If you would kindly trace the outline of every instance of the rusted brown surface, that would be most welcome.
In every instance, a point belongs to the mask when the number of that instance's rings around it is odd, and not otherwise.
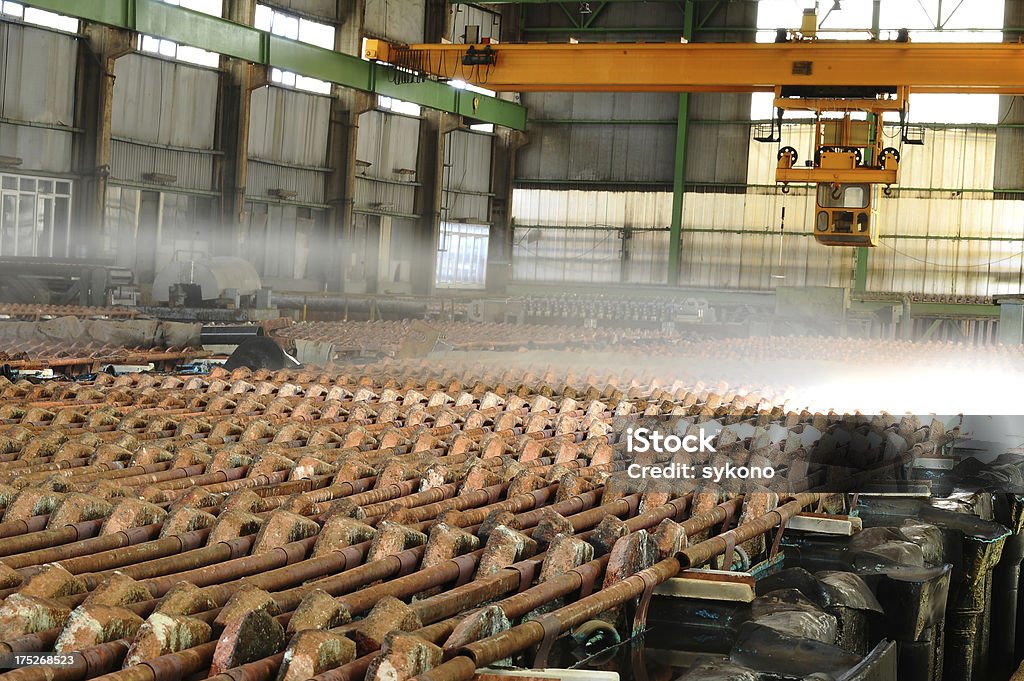
[[[0,381],[0,501],[6,512],[0,527],[0,640],[44,650],[80,647],[103,662],[94,668],[61,671],[61,678],[145,681],[214,674],[222,681],[285,678],[358,679],[411,677],[441,666],[445,647],[458,674],[477,668],[459,652],[468,649],[501,653],[497,661],[524,649],[523,618],[542,607],[568,622],[614,610],[635,593],[640,576],[663,571],[676,554],[704,562],[726,550],[714,536],[723,521],[757,530],[736,539],[754,546],[778,521],[786,499],[738,497],[722,506],[722,489],[698,488],[691,497],[657,490],[631,491],[616,478],[628,464],[614,427],[663,414],[698,422],[712,418],[799,425],[822,419],[811,414],[788,415],[767,396],[734,393],[728,386],[666,385],[627,370],[569,373],[559,367],[503,367],[408,361],[280,372],[216,370],[208,376],[100,375],[91,383]],[[900,433],[901,422],[865,426]]]

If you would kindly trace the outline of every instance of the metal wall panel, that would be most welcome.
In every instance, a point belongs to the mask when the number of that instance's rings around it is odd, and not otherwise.
[[[71,126],[74,120],[74,79],[77,57],[77,40],[72,36],[36,28],[0,21],[0,118],[59,126]],[[22,158],[20,169],[56,173],[71,172],[72,134],[69,130],[0,124],[0,155]]]
[[[218,83],[217,71],[134,53],[117,59],[111,128],[114,136],[176,147],[199,149],[212,149],[214,144],[215,118]]]
[[[415,185],[409,184],[404,185],[384,182],[363,176],[357,176],[355,191],[355,210],[362,212],[377,214],[404,215],[410,215],[414,214]]]
[[[679,3],[651,2],[610,3],[600,8],[596,2],[590,2],[590,8],[599,12],[598,17],[588,17],[575,12],[580,5],[561,7],[556,3],[525,4],[522,8],[526,15],[526,25],[532,27],[555,27],[561,29],[557,32],[528,32],[525,37],[529,40],[543,40],[562,41],[571,36],[593,42],[640,41],[673,41],[682,37],[684,21],[684,11]],[[568,13],[574,13],[576,22],[591,20],[591,28],[583,33],[570,24]],[[656,32],[631,31],[623,32],[628,28],[657,28]],[[678,34],[667,30],[678,26]],[[612,30],[601,31],[604,27]]]
[[[416,118],[373,110],[362,114],[359,119],[359,130],[357,146],[357,160],[372,164],[360,171],[363,176],[396,181],[408,174],[399,171],[416,169],[420,121]]]
[[[287,10],[292,10],[297,13],[310,15],[331,21],[337,16],[337,4],[336,0],[271,0],[260,4],[266,4],[276,8]]]
[[[670,240],[669,230],[653,232],[633,232],[630,247],[630,262],[626,282],[636,284],[667,284],[668,262],[667,256]]]
[[[460,222],[485,223],[489,221],[489,197],[491,169],[492,135],[465,131],[454,131],[447,134],[445,151],[446,157],[442,196],[442,219]]]
[[[513,217],[517,226],[514,235],[514,274],[519,280],[593,282],[619,282],[622,278],[621,254],[623,245],[620,226],[641,230],[658,229],[662,231],[634,231],[630,247],[631,261],[626,277],[631,283],[664,283],[667,279],[667,226],[670,221],[672,198],[670,193],[524,190],[513,192]]]
[[[67,173],[71,171],[72,141],[73,135],[69,132],[42,128],[12,125],[0,123],[0,155],[21,158],[22,162],[18,169],[57,173]]]
[[[643,182],[667,184],[672,183],[675,141],[675,121],[678,109],[678,96],[670,94],[628,93],[529,93],[523,95],[523,104],[529,108],[531,119],[530,143],[520,151],[517,163],[517,178],[529,180],[615,182]],[[543,120],[567,121],[571,119],[609,122],[571,125],[561,124],[543,124]],[[658,121],[662,123],[627,124],[621,121]]]
[[[513,248],[513,274],[516,279],[526,281],[573,282],[611,282],[618,281],[620,274],[621,239],[617,231],[580,229],[516,228]]]
[[[254,91],[251,96],[251,115],[249,135],[249,157],[256,159],[270,160],[310,167],[326,167],[327,140],[330,111],[330,98],[277,87],[265,87]]]
[[[71,36],[22,25],[0,22],[0,117],[37,123],[68,125],[73,123],[73,102],[77,47],[77,39]]]
[[[145,176],[150,173],[158,173],[173,176],[177,179],[172,184],[174,189],[187,189],[207,191],[213,190],[213,153],[188,150],[180,150],[136,143],[116,137],[111,144],[111,180],[134,183],[147,183]]]
[[[448,189],[481,192],[489,191],[490,184],[492,135],[458,130],[446,134],[446,153],[453,169],[448,184]]]
[[[326,176],[325,171],[307,168],[285,167],[250,159],[248,169],[246,195],[254,200],[273,200],[272,190],[280,189],[297,192],[296,196],[290,200],[305,204],[324,205]]]
[[[488,38],[499,40],[501,36],[501,14],[465,3],[452,3],[448,32],[450,39],[457,43],[465,42],[466,25],[479,26],[479,35],[481,39]]]
[[[739,184],[746,183],[748,147],[750,143],[749,121],[750,113],[750,94],[695,93],[689,97],[689,125],[686,156],[686,182],[691,183],[718,183]],[[738,123],[725,123],[734,120]]]
[[[966,193],[959,196],[904,197],[897,200],[883,200],[878,213],[882,244],[869,252],[868,290],[967,295],[1018,295],[1024,286],[1024,201],[993,200],[990,195]],[[698,287],[764,290],[778,286],[852,286],[855,250],[820,246],[809,235],[815,200],[809,191],[795,188],[788,196],[771,189],[751,190],[746,194],[688,192],[684,199],[680,284]],[[626,281],[637,283],[665,282],[671,195],[666,193],[551,191],[517,189],[512,202],[515,224],[515,277],[527,280],[621,282],[621,268],[608,266],[602,259],[620,250],[622,226],[656,228],[660,231],[634,232]],[[781,208],[786,207],[786,230],[780,238]],[[560,258],[568,260],[564,267],[557,263]]]
[[[517,225],[598,228],[618,229],[622,227],[643,228],[667,227],[671,221],[672,194],[668,192],[600,192],[517,189],[513,192],[512,215]]]
[[[420,123],[416,118],[373,110],[360,115],[356,154],[357,164],[357,174],[355,205],[357,211],[379,214],[410,215],[414,214],[414,200],[417,183],[416,173]]]
[[[364,33],[369,36],[388,39],[408,43],[423,43],[424,36],[425,0],[366,0],[365,11]]]

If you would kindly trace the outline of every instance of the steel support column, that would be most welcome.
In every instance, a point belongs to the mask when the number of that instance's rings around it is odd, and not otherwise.
[[[1024,190],[1024,162],[1021,157],[1021,149],[1024,144],[1024,129],[1013,127],[1001,127],[996,130],[996,143],[994,163],[994,186],[997,198],[1016,200],[1022,198],[1012,190]],[[1024,96],[1000,96],[999,101],[999,124],[1024,124]],[[1004,0],[1004,27],[1021,26],[1024,21],[1024,0]],[[1002,41],[1017,43],[1021,34],[1014,32],[1004,32]],[[998,190],[1007,190],[1006,194]]]
[[[223,153],[215,158],[215,184],[221,195],[220,208],[220,224],[211,238],[213,255],[239,255],[242,232],[246,221],[245,204],[248,164],[248,141],[252,90],[254,86],[253,67],[246,61],[222,56],[216,116],[215,147]],[[228,0],[224,6],[226,18],[237,23],[251,25],[255,19],[255,0]]]
[[[73,223],[78,225],[79,242],[72,241],[70,256],[75,257],[97,257],[103,255],[103,239],[107,180],[110,174],[111,152],[111,125],[115,63],[117,58],[131,51],[131,35],[127,32],[97,24],[83,23],[82,39],[78,41],[79,51],[77,63],[75,102],[75,126],[84,132],[73,137],[73,165],[81,183],[76,189]],[[85,245],[85,254],[75,248],[81,244]]]
[[[355,189],[357,170],[355,161],[360,115],[371,107],[373,97],[362,92],[342,90],[332,99],[328,136],[327,161],[332,170],[327,176],[326,195],[328,206],[326,233],[327,243],[322,258],[325,281],[328,291],[338,291],[344,289],[346,267],[352,262],[347,256],[355,246],[354,219]]]
[[[438,241],[441,218],[446,134],[457,126],[456,119],[441,112],[429,110],[424,112],[420,124],[416,174],[416,179],[420,183],[416,190],[413,210],[418,216],[413,235],[414,249],[410,277],[411,287],[414,294],[428,295],[433,292],[438,251]]]
[[[864,247],[860,247],[856,249],[855,257],[854,288],[854,292],[862,292],[866,291],[867,285],[868,265],[869,249]]]
[[[355,187],[357,171],[356,163],[356,149],[360,116],[373,106],[374,96],[368,93],[337,86],[333,88],[327,143],[327,164],[332,170],[327,177],[325,196],[329,206],[325,233],[327,241],[322,257],[324,280],[329,291],[344,290],[347,266],[352,262],[350,255],[356,245],[354,226]],[[336,33],[335,48],[338,52],[355,55],[360,53],[365,11],[365,0],[352,0],[338,4],[347,6],[337,18],[339,27]]]
[[[856,292],[862,292],[866,291],[869,259],[869,249],[864,247],[858,247],[855,251],[854,286],[853,289]],[[873,0],[872,9],[872,21],[871,34],[876,41],[880,38],[880,12],[881,0]],[[882,134],[882,130],[878,130],[875,134]]]
[[[682,215],[685,187],[686,165],[686,152],[688,139],[689,93],[679,93],[673,180],[673,195],[669,251],[669,261],[667,283],[672,286],[678,285],[680,272],[682,225]],[[694,0],[686,0],[683,35],[686,40],[690,40],[693,34],[694,18]]]
[[[489,202],[489,217],[490,225],[488,247],[486,282],[487,290],[497,294],[504,294],[512,277],[513,251],[513,228],[511,222],[511,206],[516,164],[519,149],[526,144],[526,134],[517,131],[497,129],[492,146],[491,181],[491,191],[493,195]]]

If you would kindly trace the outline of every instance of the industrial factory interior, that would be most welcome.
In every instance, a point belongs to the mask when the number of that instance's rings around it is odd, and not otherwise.
[[[1024,0],[0,0],[0,681],[1024,681]]]

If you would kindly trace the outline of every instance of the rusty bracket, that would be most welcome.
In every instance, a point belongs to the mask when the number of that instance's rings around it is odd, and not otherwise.
[[[788,518],[783,517],[780,522],[778,529],[775,535],[769,555],[769,559],[774,559],[778,554],[783,534],[788,524]]]
[[[644,590],[641,595],[634,614],[632,629],[632,636],[637,636],[645,630],[646,626],[646,619],[653,590],[657,586],[658,582],[654,575],[643,571],[637,574],[644,583]]]
[[[528,560],[512,564],[508,567],[517,571],[520,575],[517,593],[521,593],[530,588],[536,573],[538,561]]]
[[[721,524],[719,532],[721,533],[725,533],[729,530],[735,515],[735,510],[733,504],[728,504],[723,507],[725,517]]]
[[[544,636],[538,647],[534,660],[533,668],[542,669],[547,667],[547,661],[552,647],[556,639],[560,636],[562,629],[562,622],[552,613],[547,613],[534,620],[543,626]]]
[[[733,560],[736,543],[736,538],[734,533],[730,530],[721,534],[720,537],[725,541],[726,549],[723,554],[721,566],[721,570],[731,570],[732,560]]]
[[[585,564],[570,571],[575,572],[580,576],[581,584],[579,598],[584,598],[592,594],[598,574],[598,570],[594,568],[588,569]]]

